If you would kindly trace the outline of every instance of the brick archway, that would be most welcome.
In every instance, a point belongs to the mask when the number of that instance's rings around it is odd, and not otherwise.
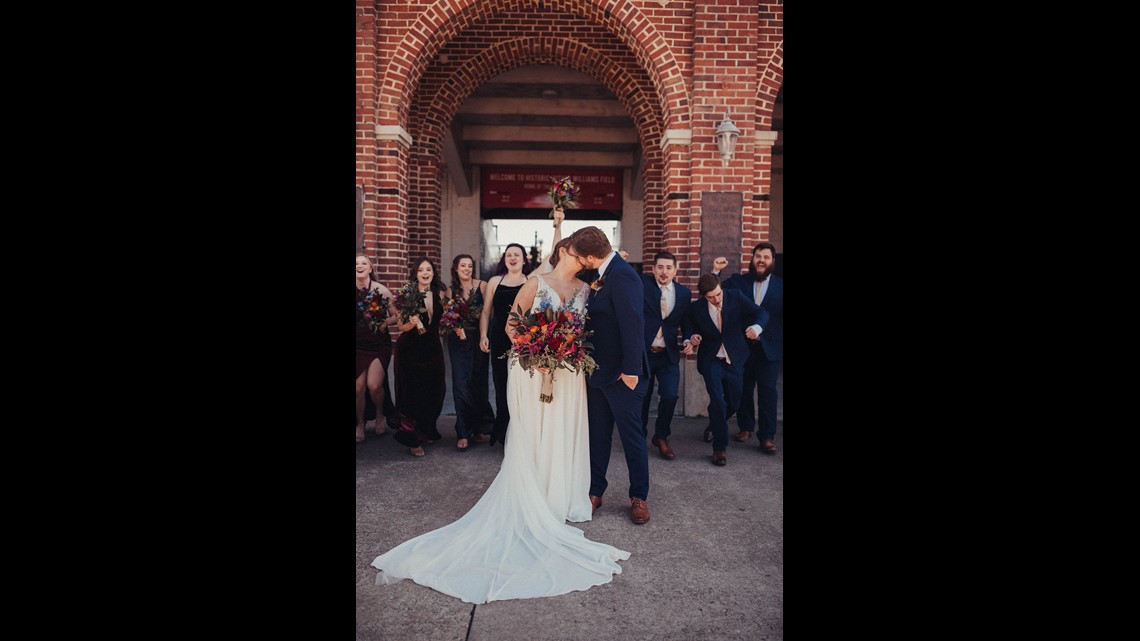
[[[417,20],[407,29],[384,72],[379,87],[377,124],[407,126],[409,119],[406,106],[411,104],[423,74],[442,48],[465,30],[502,12],[530,12],[534,15],[557,18],[561,14],[568,14],[601,26],[615,36],[633,52],[640,67],[648,73],[666,126],[670,128],[688,127],[690,101],[679,64],[666,40],[647,16],[629,0],[599,0],[549,0],[545,3],[532,0],[438,0],[421,12]]]
[[[777,95],[782,85],[782,58],[783,54],[781,41],[772,54],[766,67],[758,76],[757,89],[756,116],[757,130],[770,130],[772,126],[772,115]]]
[[[782,87],[782,44],[780,40],[769,58],[767,64],[761,67],[757,77],[757,90],[755,114],[757,141],[755,156],[753,188],[754,198],[752,209],[752,233],[744,236],[741,251],[741,265],[751,259],[751,248],[758,242],[771,240],[772,221],[771,217],[772,171],[772,146],[774,138],[759,138],[766,134],[772,135],[773,121],[773,113],[777,95]]]
[[[635,64],[630,52],[617,51],[610,55],[579,41],[549,36],[534,36],[501,41],[473,56],[458,56],[464,62],[454,65],[434,65],[426,71],[414,101],[408,130],[416,142],[409,163],[409,238],[411,245],[437,247],[439,243],[441,200],[441,165],[442,143],[451,122],[464,100],[482,84],[497,75],[518,67],[534,64],[550,64],[570,68],[595,78],[611,91],[633,119],[643,148],[645,161],[641,168],[646,194],[661,194],[663,155],[657,142],[663,133],[662,120],[647,74]],[[659,221],[664,206],[659,198],[646,198],[645,223]],[[464,42],[462,36],[454,43],[460,48]]]

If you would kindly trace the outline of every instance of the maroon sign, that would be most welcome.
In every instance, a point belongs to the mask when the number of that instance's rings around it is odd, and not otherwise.
[[[579,189],[578,208],[622,211],[622,170],[561,170],[542,168],[483,168],[481,175],[481,205],[483,209],[506,208],[550,209],[552,205],[547,194],[554,180],[568,176]]]

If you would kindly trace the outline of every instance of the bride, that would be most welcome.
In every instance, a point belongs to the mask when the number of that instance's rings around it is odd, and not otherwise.
[[[381,570],[377,584],[393,583],[406,578],[471,603],[559,595],[610,582],[622,570],[617,561],[628,559],[631,553],[586,539],[582,531],[564,523],[590,521],[592,510],[588,496],[590,476],[586,395],[584,375],[558,369],[553,384],[553,402],[539,402],[542,376],[525,371],[515,362],[510,363],[507,391],[510,424],[501,469],[483,496],[463,517],[451,524],[405,542],[373,560],[372,566]],[[581,268],[575,257],[567,255],[568,241],[556,242],[549,261],[553,271],[529,279],[515,299],[515,306],[537,311],[546,303],[558,309],[570,306],[584,313],[590,289],[574,276]]]

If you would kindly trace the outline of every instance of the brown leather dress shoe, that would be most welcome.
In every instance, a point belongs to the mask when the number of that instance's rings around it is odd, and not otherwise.
[[[716,465],[721,466],[726,466],[727,460],[726,451],[714,451],[712,458],[712,462]]]
[[[751,432],[745,431],[739,431],[735,436],[734,434],[734,439],[738,442],[744,442],[748,441],[751,436]]]
[[[589,498],[592,505],[592,514],[596,513],[597,510],[601,507],[602,503],[602,498],[599,496],[590,495]]]
[[[490,440],[490,436],[486,434],[480,434],[473,435],[473,439],[475,443],[486,443]]]
[[[662,457],[668,460],[672,460],[676,457],[667,440],[668,439],[661,439],[657,437],[653,437],[651,440],[652,444],[658,447]]]
[[[650,520],[650,516],[646,502],[644,500],[636,498],[631,498],[631,519],[634,524],[643,524]]]
[[[760,446],[762,450],[766,453],[770,454],[774,454],[778,451],[772,440],[768,439],[763,441]]]

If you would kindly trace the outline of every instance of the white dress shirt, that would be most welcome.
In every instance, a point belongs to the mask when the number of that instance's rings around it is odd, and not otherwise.
[[[758,305],[760,305],[768,289],[770,278],[769,277],[759,283],[754,283],[754,302]]]
[[[598,278],[603,278],[608,268],[614,257],[619,255],[614,250],[609,257],[599,266],[598,271]]]
[[[708,301],[709,314],[716,327],[722,334],[722,338],[720,348],[716,356],[718,358],[724,358],[727,364],[732,364],[729,358],[725,348],[723,337],[722,317],[723,299],[722,300],[722,306],[718,307]]]
[[[668,284],[660,287],[662,300],[665,304],[665,313],[662,318],[672,312],[675,307],[675,300],[676,294],[673,281],[671,279]],[[651,347],[658,347],[665,348],[665,343],[661,328],[659,329]]]

